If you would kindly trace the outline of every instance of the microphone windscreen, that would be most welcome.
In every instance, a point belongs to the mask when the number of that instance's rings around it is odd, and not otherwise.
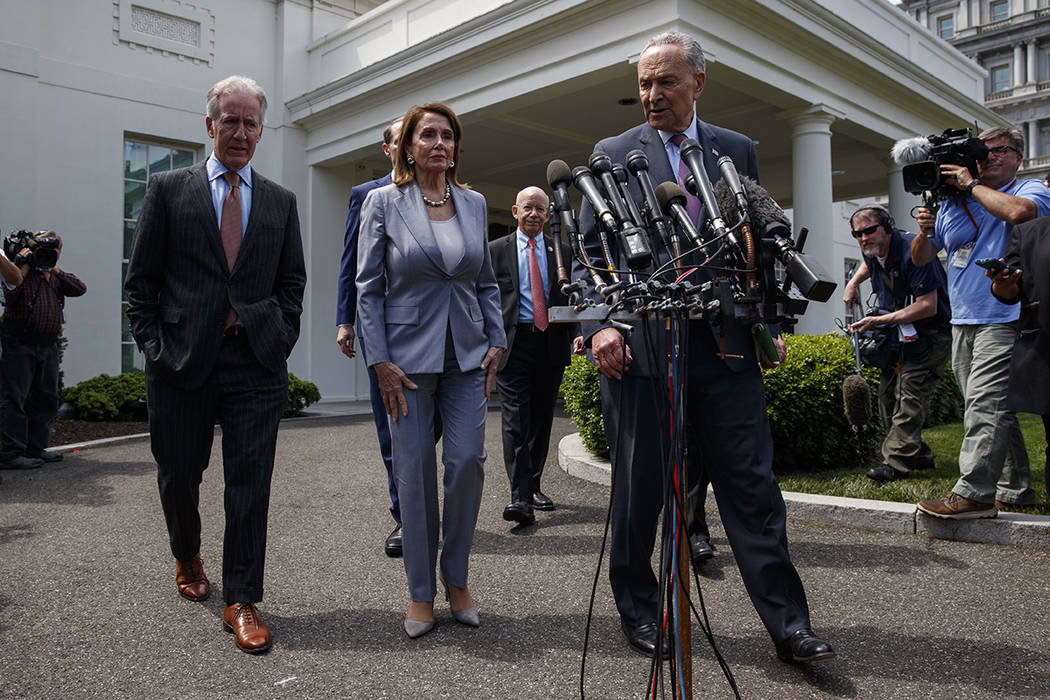
[[[643,151],[639,149],[636,149],[629,152],[626,157],[626,162],[631,171],[636,174],[641,170],[648,170],[648,161],[647,157]]]
[[[553,188],[560,184],[569,185],[572,181],[572,175],[569,167],[563,160],[557,159],[549,163],[546,174],[548,184]]]
[[[740,218],[735,195],[726,183],[724,179],[719,180],[714,187],[714,194],[717,205],[724,218],[725,222],[730,228],[736,225]]]
[[[893,146],[890,153],[892,158],[897,164],[906,165],[926,160],[928,159],[931,146],[929,139],[925,137],[913,137],[897,141]]]
[[[766,229],[772,224],[776,224],[790,231],[791,225],[786,214],[766,190],[759,183],[749,176],[740,176],[741,184],[749,205],[749,215],[751,220],[752,228],[757,231],[762,231]]]
[[[845,414],[850,425],[859,429],[868,425],[871,419],[871,393],[867,382],[861,375],[851,374],[844,380],[842,388]]]
[[[655,194],[662,211],[667,214],[671,202],[679,198],[684,205],[686,200],[686,196],[683,190],[675,183],[668,181],[662,183],[655,188]]]

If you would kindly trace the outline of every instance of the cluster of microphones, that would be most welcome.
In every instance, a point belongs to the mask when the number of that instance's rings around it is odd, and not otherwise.
[[[801,252],[807,231],[802,228],[797,242],[792,240],[788,218],[769,193],[750,177],[740,176],[730,156],[721,156],[717,162],[721,177],[713,187],[704,165],[704,153],[698,141],[688,138],[679,145],[681,159],[688,169],[684,187],[694,196],[692,213],[686,193],[676,182],[653,183],[646,154],[638,149],[627,154],[626,165],[615,163],[602,151],[592,154],[587,165],[571,169],[563,160],[550,161],[546,177],[553,193],[551,225],[556,237],[564,230],[571,249],[587,275],[572,282],[556,245],[557,280],[577,312],[594,303],[580,297],[580,291],[589,283],[608,306],[651,312],[674,308],[713,322],[759,320],[776,323],[802,314],[810,300],[827,302],[837,285],[815,260]],[[569,186],[574,186],[582,195],[593,216],[593,226],[583,232],[570,203]],[[779,261],[787,272],[784,280],[776,280],[773,261]],[[620,269],[609,242],[614,241],[627,267]],[[703,267],[714,273],[694,278],[691,271]],[[602,256],[596,265],[588,249]],[[703,215],[695,208],[698,199]]]

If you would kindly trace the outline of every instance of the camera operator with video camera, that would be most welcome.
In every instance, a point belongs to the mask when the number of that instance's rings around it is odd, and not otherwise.
[[[977,262],[1003,257],[1012,226],[1050,213],[1050,193],[1038,180],[1018,180],[1015,175],[1023,160],[1024,141],[1020,129],[996,127],[979,134],[988,149],[987,157],[977,161],[976,176],[965,165],[940,164],[941,179],[959,192],[935,210],[921,206],[915,215],[921,231],[911,244],[912,261],[920,265],[933,260],[938,249],[946,250],[953,330],[952,367],[965,402],[964,426],[965,434],[959,457],[960,477],[950,494],[940,499],[923,500],[917,508],[934,517],[953,519],[996,517],[998,509],[1035,503],[1028,458],[1015,414],[1006,409],[1008,369],[1018,315],[1018,307],[1003,304],[991,295],[984,270]]]
[[[47,451],[51,425],[58,408],[58,338],[64,318],[65,297],[83,296],[87,288],[80,279],[56,266],[63,247],[61,237],[52,230],[34,235],[22,232],[5,240],[4,247],[8,258],[13,257],[22,278],[15,283],[4,274],[4,287],[6,310],[1,332],[3,351],[0,361],[0,390],[3,400],[0,422],[0,469],[30,469],[61,460],[61,455]]]
[[[892,216],[882,206],[870,205],[857,210],[850,218],[851,232],[860,245],[864,260],[846,286],[843,299],[847,304],[860,302],[858,285],[869,278],[880,309],[888,309],[889,313],[869,315],[850,325],[850,332],[861,333],[880,327],[904,340],[901,351],[892,364],[881,368],[879,387],[879,409],[887,433],[882,444],[883,463],[867,472],[868,477],[880,483],[906,478],[912,469],[933,468],[934,460],[932,449],[922,440],[922,430],[932,394],[943,372],[950,350],[950,313],[945,272],[936,259],[924,265],[913,264],[908,246],[915,236],[896,228]]]

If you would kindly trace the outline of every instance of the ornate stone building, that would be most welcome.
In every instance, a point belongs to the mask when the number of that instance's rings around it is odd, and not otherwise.
[[[1020,175],[1041,180],[1050,172],[1050,0],[908,0],[903,3],[908,13],[922,25],[986,69],[985,105],[1021,128],[1026,136],[1026,156]]]

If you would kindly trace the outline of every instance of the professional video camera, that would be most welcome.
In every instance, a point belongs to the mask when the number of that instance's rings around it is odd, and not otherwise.
[[[946,129],[942,134],[904,139],[894,144],[891,154],[895,162],[904,166],[902,172],[905,189],[912,194],[923,195],[926,205],[963,194],[960,190],[945,182],[941,175],[940,166],[944,164],[965,166],[974,178],[978,177],[977,162],[988,158],[988,149],[983,140],[973,136],[970,128],[962,129]]]
[[[47,231],[42,231],[35,234],[25,230],[20,230],[4,238],[3,243],[4,253],[8,259],[20,265],[25,264],[38,269],[52,269],[57,263],[58,257],[59,241]],[[24,249],[28,249],[28,253],[24,255],[19,254]]]

